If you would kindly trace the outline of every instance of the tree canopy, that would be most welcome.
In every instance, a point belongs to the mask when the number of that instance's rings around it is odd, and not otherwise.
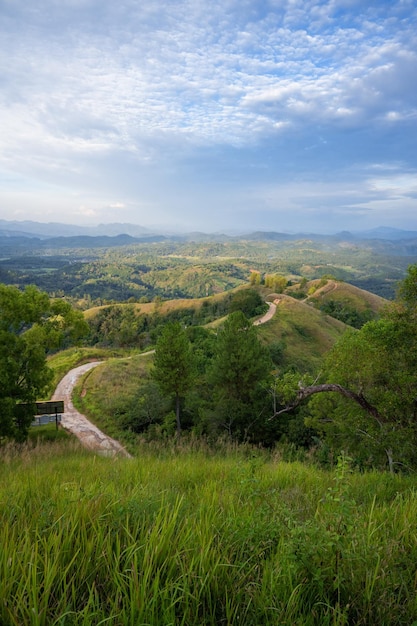
[[[179,322],[172,322],[165,325],[159,337],[156,345],[154,362],[153,377],[163,392],[175,396],[177,431],[178,436],[181,432],[180,407],[180,401],[185,395],[192,385],[196,373],[194,359],[191,349],[191,345],[183,328]]]
[[[319,380],[314,384],[305,384],[293,375],[293,395],[287,399],[287,405],[277,413],[293,408],[311,396],[316,396],[309,405],[311,415],[308,424],[322,431],[333,449],[344,449],[355,456],[362,463],[372,465],[381,464],[384,457],[392,472],[396,466],[417,467],[417,330],[416,326],[417,308],[417,266],[411,266],[399,290],[397,300],[385,309],[380,319],[368,322],[358,331],[348,330],[329,353]],[[327,396],[332,391],[332,397]]]
[[[230,314],[223,327],[218,332],[215,355],[212,363],[209,381],[213,386],[216,415],[228,432],[242,438],[261,417],[265,421],[265,408],[266,390],[269,382],[272,365],[268,349],[260,343],[257,334],[257,330],[241,311],[237,311]]]
[[[0,284],[0,437],[6,437],[24,441],[33,415],[33,404],[39,396],[46,391],[51,381],[51,374],[46,362],[46,353],[76,340],[88,331],[81,312],[74,311],[69,304],[61,300],[51,300],[48,295],[31,286],[22,291],[14,287]]]

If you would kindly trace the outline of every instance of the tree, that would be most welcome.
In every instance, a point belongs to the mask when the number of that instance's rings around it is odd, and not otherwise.
[[[322,431],[334,446],[342,446],[353,455],[366,457],[371,464],[381,463],[381,454],[385,456],[391,471],[398,465],[417,466],[416,446],[417,442],[417,336],[416,329],[417,307],[417,266],[411,266],[401,286],[397,300],[383,312],[381,319],[367,323],[358,331],[348,330],[327,356],[321,384],[305,384],[301,381],[294,385],[292,398],[286,398],[287,406],[277,411],[276,415],[299,405],[302,401],[318,394],[338,394],[331,400],[314,399],[311,405],[312,417],[309,424]]]
[[[148,376],[143,376],[134,398],[127,398],[125,403],[120,403],[115,412],[120,425],[124,429],[139,433],[146,431],[153,425],[162,423],[164,416],[169,412],[169,408],[170,401],[163,395],[156,381],[150,380]]]
[[[237,311],[230,314],[222,329],[218,333],[216,349],[212,364],[209,380],[213,386],[215,405],[215,413],[217,418],[230,434],[243,438],[250,435],[261,422],[265,424],[266,409],[265,400],[265,389],[268,385],[272,365],[268,349],[260,343],[257,334],[257,330],[241,311]]]
[[[251,270],[249,280],[251,285],[260,285],[261,281],[261,275],[259,271],[255,270]]]
[[[254,289],[242,289],[235,292],[232,297],[229,306],[229,312],[242,311],[248,318],[263,314],[268,308],[259,293]]]
[[[83,320],[82,313],[72,309],[68,303],[60,300],[50,300],[48,295],[31,286],[22,291],[14,287],[0,284],[0,437],[6,437],[24,441],[34,413],[33,405],[39,395],[46,391],[53,375],[46,364],[46,355],[49,350],[56,350],[65,342],[74,341],[87,331],[87,327]]]
[[[154,378],[163,392],[174,396],[175,399],[177,431],[177,435],[180,436],[181,432],[180,407],[181,401],[193,384],[195,373],[194,359],[192,354],[191,345],[184,330],[179,322],[172,322],[165,325],[157,341],[154,360],[154,366],[152,374]]]
[[[286,278],[281,275],[276,274],[272,275],[265,275],[265,286],[271,288],[277,293],[282,293],[287,286],[288,282]]]

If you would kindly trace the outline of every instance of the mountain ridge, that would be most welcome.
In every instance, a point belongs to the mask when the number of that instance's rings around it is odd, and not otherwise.
[[[174,232],[163,228],[153,229],[130,223],[118,223],[100,224],[96,226],[83,226],[54,222],[45,223],[27,220],[23,221],[12,221],[0,219],[0,237],[16,237],[37,238],[41,240],[48,240],[58,238],[78,237],[82,236],[93,237],[105,236],[110,238],[125,235],[133,238],[166,237],[175,240],[212,240],[225,239],[266,240],[285,241],[301,239],[350,240],[379,239],[398,242],[398,241],[417,238],[417,231],[407,230],[383,226],[368,230],[360,231],[341,231],[330,234],[302,232],[290,233],[275,231],[259,230],[249,231],[239,234],[229,234],[225,232],[207,233],[198,231],[186,232]]]

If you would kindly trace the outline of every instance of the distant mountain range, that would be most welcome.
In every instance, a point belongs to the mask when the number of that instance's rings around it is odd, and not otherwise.
[[[289,241],[307,238],[314,240],[378,240],[397,241],[413,239],[417,239],[417,231],[410,231],[386,227],[379,227],[371,230],[350,232],[344,231],[330,235],[307,233],[286,233],[271,231],[259,231],[237,235],[229,235],[222,233],[211,234],[196,232],[177,234],[162,230],[152,230],[139,225],[124,223],[101,224],[96,226],[83,226],[64,224],[55,222],[43,223],[31,221],[10,221],[0,219],[0,238],[34,238],[42,240],[60,239],[56,243],[64,244],[63,237],[70,246],[72,243],[67,239],[76,238],[81,245],[80,238],[84,238],[84,245],[96,247],[100,245],[124,245],[135,242],[135,240],[146,241],[154,240],[159,241],[165,239],[202,241],[236,239],[282,241]],[[93,238],[101,239],[102,243],[90,241]]]
[[[53,237],[69,237],[88,236],[93,237],[102,236],[113,237],[126,234],[132,237],[141,237],[155,234],[155,232],[141,226],[137,225],[119,223],[109,224],[101,224],[97,226],[83,226],[64,224],[55,222],[43,223],[31,221],[9,221],[0,219],[0,236],[27,237],[35,237],[41,239],[49,239]]]

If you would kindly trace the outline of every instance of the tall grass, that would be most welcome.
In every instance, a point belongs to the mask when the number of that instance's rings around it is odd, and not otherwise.
[[[75,444],[55,445],[3,449],[0,455],[0,621],[2,625],[64,626],[100,624],[141,626],[150,625],[327,625],[361,624],[382,626],[412,624],[417,618],[416,587],[417,539],[416,530],[417,502],[413,478],[373,474],[352,475],[344,461],[333,474],[295,463],[282,463],[245,448],[224,453],[183,446],[157,450],[141,447],[137,459],[107,459],[90,455]]]

